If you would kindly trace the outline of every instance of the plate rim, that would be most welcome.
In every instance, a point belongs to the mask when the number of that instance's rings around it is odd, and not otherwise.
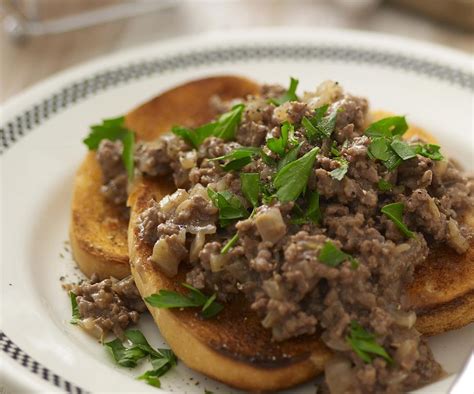
[[[49,118],[82,101],[93,97],[98,93],[158,74],[162,74],[197,66],[192,62],[201,61],[200,65],[224,64],[239,52],[238,60],[244,59],[243,55],[265,54],[267,60],[273,59],[284,60],[277,56],[283,45],[288,52],[282,54],[297,54],[308,60],[319,58],[304,53],[311,49],[333,56],[330,60],[342,60],[358,63],[379,65],[402,71],[401,66],[406,66],[415,61],[409,72],[454,85],[459,88],[474,93],[474,73],[469,68],[474,58],[464,53],[441,46],[385,34],[350,30],[266,28],[265,29],[237,30],[226,32],[213,32],[150,43],[136,47],[125,49],[113,54],[96,58],[65,70],[37,83],[7,100],[0,108],[0,164],[4,155],[15,143]],[[31,372],[40,376],[43,380],[63,389],[67,392],[83,393],[87,391],[63,378],[32,358],[12,341],[0,327],[0,344],[3,356],[7,356]],[[332,44],[305,43],[300,46],[292,45],[290,40],[303,35],[311,36],[344,38],[346,42],[338,45]],[[349,48],[347,43],[354,41],[355,37],[360,38],[366,44],[372,42],[378,44],[373,48]],[[407,51],[400,53],[382,48],[380,44],[388,41],[399,49],[406,46]],[[150,48],[155,55],[160,47],[169,49],[164,54],[150,58],[140,56]],[[222,43],[230,42],[235,45],[227,48],[219,47],[208,47],[208,43],[217,40]],[[199,43],[191,52],[183,53],[183,49],[191,47],[191,43]],[[177,56],[191,61],[185,64],[176,63]],[[244,39],[250,37],[254,42],[243,43]],[[265,41],[269,39],[277,43],[272,45]],[[422,47],[421,55],[417,57],[416,52]],[[32,104],[32,97],[41,103]],[[160,69],[167,60],[168,66]],[[290,32],[290,38],[282,40]],[[140,59],[131,62],[135,56]],[[222,58],[223,53],[230,58]]]

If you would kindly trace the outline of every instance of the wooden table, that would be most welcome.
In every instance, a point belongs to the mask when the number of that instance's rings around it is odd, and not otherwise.
[[[352,12],[327,0],[303,0],[297,1],[267,0],[214,1],[196,0],[183,2],[164,10],[145,15],[60,34],[33,38],[20,45],[16,44],[2,31],[0,35],[0,103],[34,83],[63,69],[98,56],[112,53],[121,49],[168,38],[220,29],[243,28],[258,26],[296,26],[344,28],[367,30],[395,34],[445,45],[473,53],[474,34],[455,29],[387,5],[382,5],[373,10],[358,13]]]

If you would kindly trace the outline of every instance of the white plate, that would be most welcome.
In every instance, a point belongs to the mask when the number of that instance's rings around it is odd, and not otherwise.
[[[285,30],[221,33],[150,45],[95,61],[63,73],[32,88],[8,102],[2,110],[3,128],[0,132],[2,179],[1,229],[2,233],[0,344],[2,348],[2,378],[9,386],[20,390],[84,392],[155,392],[154,388],[134,379],[138,372],[115,367],[100,344],[69,323],[70,310],[69,302],[58,278],[66,274],[72,279],[79,275],[64,244],[67,239],[71,186],[75,170],[87,151],[81,142],[89,126],[105,118],[122,114],[172,86],[205,75],[238,73],[261,81],[287,83],[289,75],[300,78],[301,88],[311,89],[323,79],[337,80],[349,91],[369,98],[373,108],[381,108],[407,115],[409,120],[426,128],[438,136],[445,152],[453,154],[469,168],[473,170],[472,95],[473,89],[472,58],[454,51],[391,37],[348,31],[294,31]],[[430,340],[435,354],[449,375],[446,379],[422,390],[426,393],[446,392],[468,356],[474,335],[474,325]],[[162,378],[163,388],[172,392],[203,393],[204,388],[217,392],[232,392],[229,388],[190,371],[182,364]],[[160,335],[148,316],[139,324],[154,345],[164,345]],[[302,392],[314,393],[314,382],[297,389]]]

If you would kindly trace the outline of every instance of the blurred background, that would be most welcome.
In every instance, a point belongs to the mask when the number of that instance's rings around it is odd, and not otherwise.
[[[346,28],[388,33],[444,45],[473,54],[474,48],[474,0],[0,0],[0,103],[32,84],[58,71],[101,55],[109,54],[125,48],[178,36],[225,29],[278,26],[325,28]]]

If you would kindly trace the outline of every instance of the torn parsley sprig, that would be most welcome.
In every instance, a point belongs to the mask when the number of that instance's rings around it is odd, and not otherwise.
[[[177,359],[173,352],[169,349],[153,349],[144,336],[139,330],[133,329],[129,329],[124,333],[128,346],[124,346],[123,342],[117,338],[109,342],[103,344],[110,352],[113,358],[117,364],[123,367],[132,368],[136,367],[141,360],[148,357],[152,365],[152,369],[139,376],[137,379],[146,381],[150,385],[157,387],[161,386],[159,378],[177,364]]]
[[[261,154],[261,149],[254,147],[242,147],[236,149],[225,155],[211,159],[211,161],[228,161],[222,168],[226,171],[239,170],[251,162],[253,157]]]
[[[400,202],[396,203],[386,204],[380,211],[385,214],[398,228],[403,234],[412,239],[415,235],[414,232],[409,230],[405,223],[403,221],[404,204]]]
[[[321,220],[320,201],[320,194],[316,191],[311,191],[306,193],[305,197],[307,206],[305,211],[297,204],[295,204],[293,217],[290,223],[300,225],[310,223],[319,224]]]
[[[347,172],[349,167],[349,163],[346,159],[342,157],[339,157],[334,160],[339,163],[339,167],[335,169],[330,172],[330,176],[334,179],[340,181],[343,179]]]
[[[129,179],[133,179],[134,169],[134,156],[135,134],[130,130],[125,127],[124,122],[125,121],[124,116],[120,117],[103,120],[102,124],[91,126],[91,131],[87,137],[83,141],[86,146],[91,150],[96,150],[99,146],[101,141],[105,139],[114,141],[119,140],[121,141],[123,146],[122,155],[122,160],[127,172]]]
[[[329,138],[332,134],[335,128],[337,116],[337,111],[333,111],[330,115],[326,116],[325,115],[330,105],[325,105],[316,109],[314,114],[312,118],[303,117],[302,121],[302,125],[304,126],[308,140],[312,143],[319,139]]]
[[[208,195],[213,203],[215,207],[219,208],[219,219],[221,227],[224,227],[231,223],[234,220],[245,218],[249,216],[249,214],[247,210],[242,203],[242,201],[232,192],[227,190],[220,192],[215,191],[208,187],[207,189]]]
[[[284,94],[277,98],[269,98],[268,102],[277,106],[281,105],[286,102],[291,101],[297,101],[298,99],[296,92],[299,82],[299,80],[292,77],[290,77],[290,85],[288,89]]]
[[[207,137],[214,136],[222,139],[225,141],[234,140],[237,127],[240,122],[245,106],[242,104],[236,104],[231,110],[223,114],[215,121],[201,126],[194,129],[178,126],[174,126],[171,131],[176,135],[190,143],[194,148],[198,148]]]
[[[401,116],[394,116],[385,118],[373,123],[366,129],[365,134],[372,138],[368,150],[368,154],[370,158],[380,160],[390,172],[399,166],[401,162],[416,157],[417,154],[436,160],[442,160],[443,156],[440,152],[440,147],[432,144],[411,144],[401,139],[408,129],[408,125],[405,118]]]
[[[273,184],[276,190],[276,196],[281,202],[295,201],[305,189],[319,149],[318,147],[315,147],[300,158],[287,164],[282,168],[278,172],[274,179]]]
[[[280,129],[280,137],[276,138],[269,138],[266,143],[268,148],[273,152],[277,154],[281,157],[284,157],[287,147],[288,143],[292,138],[294,131],[294,126],[287,121],[285,121],[282,125]]]
[[[334,243],[330,241],[326,241],[320,251],[318,258],[320,262],[331,267],[335,267],[345,261],[350,261],[351,265],[354,269],[358,267],[359,263],[353,256],[344,252],[337,247]]]
[[[394,362],[392,358],[383,347],[376,342],[375,336],[362,327],[357,321],[353,320],[351,323],[348,336],[346,338],[347,342],[358,356],[366,363],[371,363],[373,359],[377,356],[383,357],[390,364]]]
[[[153,307],[169,309],[176,308],[201,307],[200,315],[205,319],[213,317],[222,311],[223,307],[221,304],[215,301],[216,297],[215,294],[209,297],[204,294],[199,290],[185,283],[181,285],[189,290],[188,294],[184,294],[169,290],[162,289],[157,293],[145,298],[145,301]]]
[[[75,325],[79,323],[81,319],[81,318],[77,301],[77,297],[75,293],[71,291],[70,290],[69,295],[71,304],[72,316],[70,323]]]

